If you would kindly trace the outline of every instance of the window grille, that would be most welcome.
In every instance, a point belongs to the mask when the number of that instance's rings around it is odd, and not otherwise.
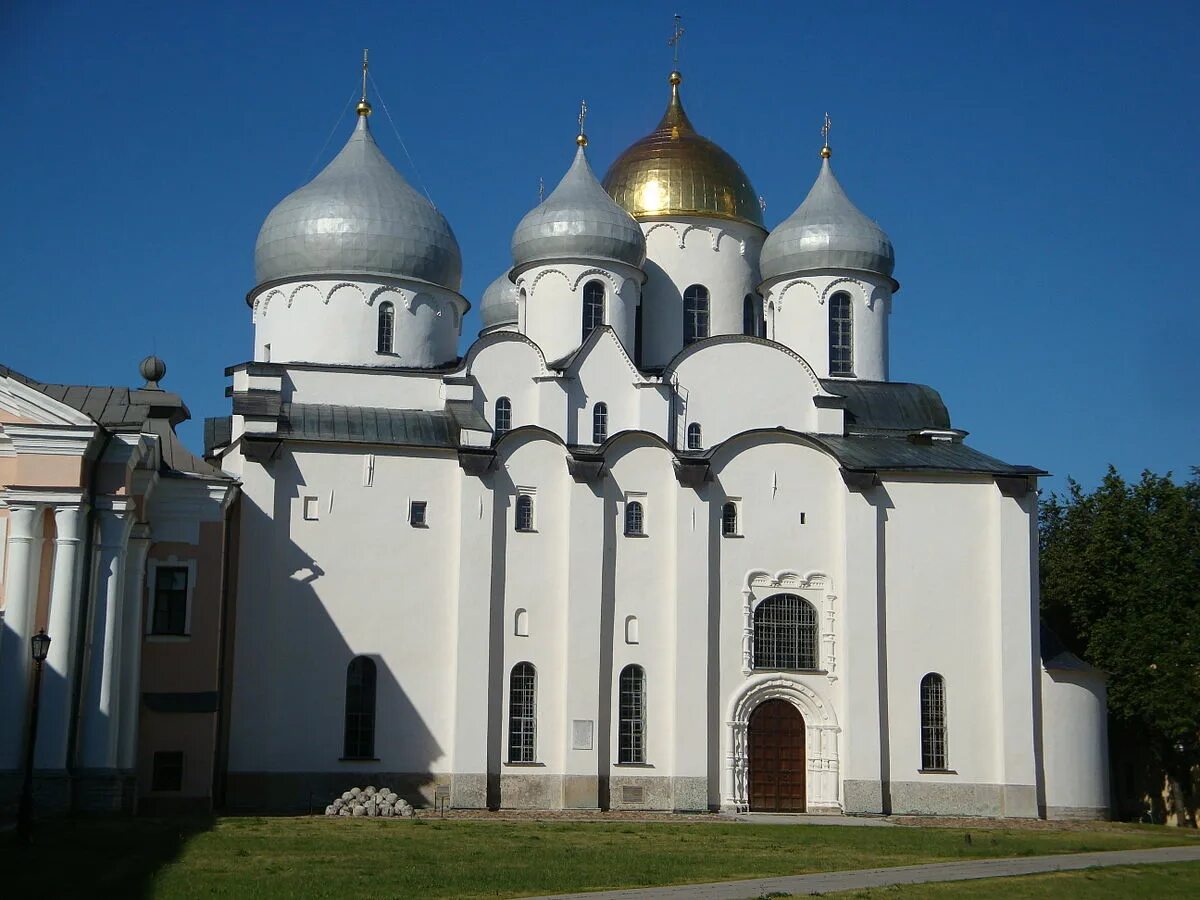
[[[942,770],[948,768],[947,752],[946,699],[945,683],[943,677],[936,673],[929,673],[922,679],[920,687],[922,754],[922,768],[928,770]]]
[[[700,423],[690,423],[687,428],[687,450],[702,450],[702,429]]]
[[[619,679],[619,764],[642,764],[646,763],[645,742],[645,672],[639,665],[628,665],[621,671]]]
[[[644,511],[641,502],[637,501],[630,501],[626,503],[625,530],[626,535],[644,535]]]
[[[427,501],[412,501],[410,508],[410,523],[412,527],[422,528],[427,527]]]
[[[362,656],[352,659],[347,670],[344,743],[344,758],[370,759],[374,757],[376,688],[376,666],[373,660]]]
[[[722,510],[721,527],[723,536],[727,537],[738,536],[738,511],[736,503],[731,501],[724,504]]]
[[[536,672],[531,663],[523,662],[513,667],[510,680],[509,763],[530,763],[536,761]]]
[[[394,320],[395,316],[394,305],[390,302],[384,302],[380,304],[378,315],[377,353],[392,353],[394,349]]]
[[[182,791],[183,755],[182,751],[156,751],[153,756],[152,780],[151,791]]]
[[[684,291],[684,342],[685,346],[709,336],[709,292],[703,285],[692,285]]]
[[[817,614],[813,606],[801,597],[788,594],[780,594],[768,598],[760,603],[754,612],[754,667],[772,669],[817,669]]]
[[[495,435],[498,437],[511,430],[512,424],[512,407],[511,400],[506,397],[501,397],[496,400],[494,418],[494,427]]]
[[[743,304],[743,334],[749,336],[759,336],[758,314],[756,308],[755,299],[753,295],[746,295]]]
[[[595,328],[604,324],[604,287],[600,281],[590,281],[585,285],[583,295],[583,321],[582,336],[585,340]]]
[[[189,571],[186,566],[157,566],[156,571],[154,589],[154,602],[151,633],[158,635],[185,635],[187,620],[187,600]]]
[[[608,435],[608,424],[607,407],[606,403],[598,402],[593,406],[593,430],[592,443],[598,445],[603,444]]]
[[[534,530],[533,507],[533,497],[528,494],[522,494],[517,497],[515,516],[515,527],[517,531],[530,532]]]
[[[829,302],[830,375],[853,375],[853,325],[851,299],[848,293],[840,292],[833,295]]]

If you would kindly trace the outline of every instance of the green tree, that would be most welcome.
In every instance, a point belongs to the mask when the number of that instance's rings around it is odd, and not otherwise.
[[[1200,528],[1200,469],[1193,468],[1191,480],[1177,485],[1171,477],[1144,472],[1139,483],[1127,483],[1112,466],[1098,488],[1088,494],[1072,479],[1064,495],[1052,495],[1040,511],[1042,616],[1074,652],[1109,674],[1110,748],[1119,803],[1126,814],[1147,813],[1159,821],[1169,817],[1195,827],[1200,799]],[[1130,801],[1144,804],[1139,812]]]

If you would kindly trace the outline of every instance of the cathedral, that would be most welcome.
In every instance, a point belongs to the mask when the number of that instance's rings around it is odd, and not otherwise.
[[[161,360],[143,362],[144,385],[104,402],[0,368],[0,479],[6,547],[4,641],[0,645],[0,776],[18,769],[32,666],[24,646],[39,627],[52,638],[37,746],[38,777],[81,808],[313,810],[354,785],[387,783],[416,805],[483,808],[884,813],[1059,818],[1109,815],[1104,676],[1068,653],[1038,626],[1037,467],[1008,464],[970,447],[934,388],[890,379],[888,325],[899,288],[889,236],[853,204],[835,176],[827,137],[804,202],[771,231],[744,168],[689,121],[678,70],[669,74],[662,120],[596,177],[582,125],[559,185],[516,223],[511,264],[478,299],[484,328],[461,357],[463,260],[450,222],[400,175],[373,141],[366,87],[346,146],[313,180],[280,201],[261,225],[244,313],[254,329],[252,358],[228,367],[230,415],[206,421],[204,457],[191,456],[173,434],[187,407],[160,386]],[[54,494],[42,455],[60,431],[75,442]]]

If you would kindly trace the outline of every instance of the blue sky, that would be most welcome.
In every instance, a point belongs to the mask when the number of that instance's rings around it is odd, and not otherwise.
[[[1199,461],[1200,306],[1194,292],[1200,201],[1200,70],[1194,54],[1200,3],[743,3],[692,2],[514,3],[119,3],[10,0],[0,12],[0,95],[6,125],[0,147],[4,208],[0,361],[43,380],[136,385],[138,359],[154,349],[169,362],[166,386],[183,394],[195,418],[180,431],[198,447],[202,417],[226,412],[224,367],[250,357],[251,323],[243,296],[253,285],[252,253],[258,228],[271,207],[327,163],[348,135],[361,51],[372,48],[372,72],[420,174],[415,173],[383,115],[372,119],[378,142],[411,182],[425,186],[456,231],[464,254],[464,293],[472,301],[507,264],[511,229],[536,199],[539,176],[552,188],[570,162],[579,99],[587,98],[590,159],[600,173],[625,146],[654,126],[666,101],[671,13],[684,14],[683,97],[695,125],[737,157],[766,201],[768,228],[787,216],[803,198],[817,172],[820,116],[831,112],[835,170],[852,199],[891,234],[901,284],[891,322],[892,378],[933,384],[976,447],[1011,462],[1033,464],[1092,486],[1110,462],[1132,477],[1143,468],[1182,474]],[[479,329],[473,312],[464,327],[464,347]]]

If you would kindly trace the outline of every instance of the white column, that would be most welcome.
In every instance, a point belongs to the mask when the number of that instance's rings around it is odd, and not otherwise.
[[[74,666],[83,533],[86,520],[86,511],[82,503],[55,507],[55,533],[50,605],[47,629],[51,642],[43,674],[35,762],[38,769],[63,770],[67,766],[72,687],[75,676]]]
[[[146,605],[143,601],[147,555],[151,543],[149,527],[142,523],[133,526],[128,542],[125,578],[125,594],[122,613],[120,712],[118,767],[123,770],[135,769],[140,707],[140,667],[143,642],[143,625]]]
[[[32,663],[30,646],[38,591],[44,510],[39,504],[17,505],[9,501],[9,523],[7,543],[7,572],[5,576],[6,607],[0,641],[0,771],[17,769],[21,764],[28,709],[28,689]]]
[[[651,762],[668,759],[673,780],[673,804],[676,809],[706,809],[708,804],[708,754],[711,743],[722,739],[719,723],[709,721],[708,683],[709,665],[710,549],[713,524],[711,518],[714,491],[706,487],[695,489],[673,485],[676,494],[674,559],[675,577],[672,630],[673,670],[669,676],[659,669],[661,681],[672,680],[671,708],[673,717],[670,754],[660,754],[648,747]]]
[[[129,501],[115,501],[113,507],[99,512],[99,544],[97,548],[97,563],[92,600],[92,617],[83,711],[81,764],[84,769],[114,769],[117,762],[117,720],[119,701],[119,684],[120,618],[126,544],[130,526]]]

